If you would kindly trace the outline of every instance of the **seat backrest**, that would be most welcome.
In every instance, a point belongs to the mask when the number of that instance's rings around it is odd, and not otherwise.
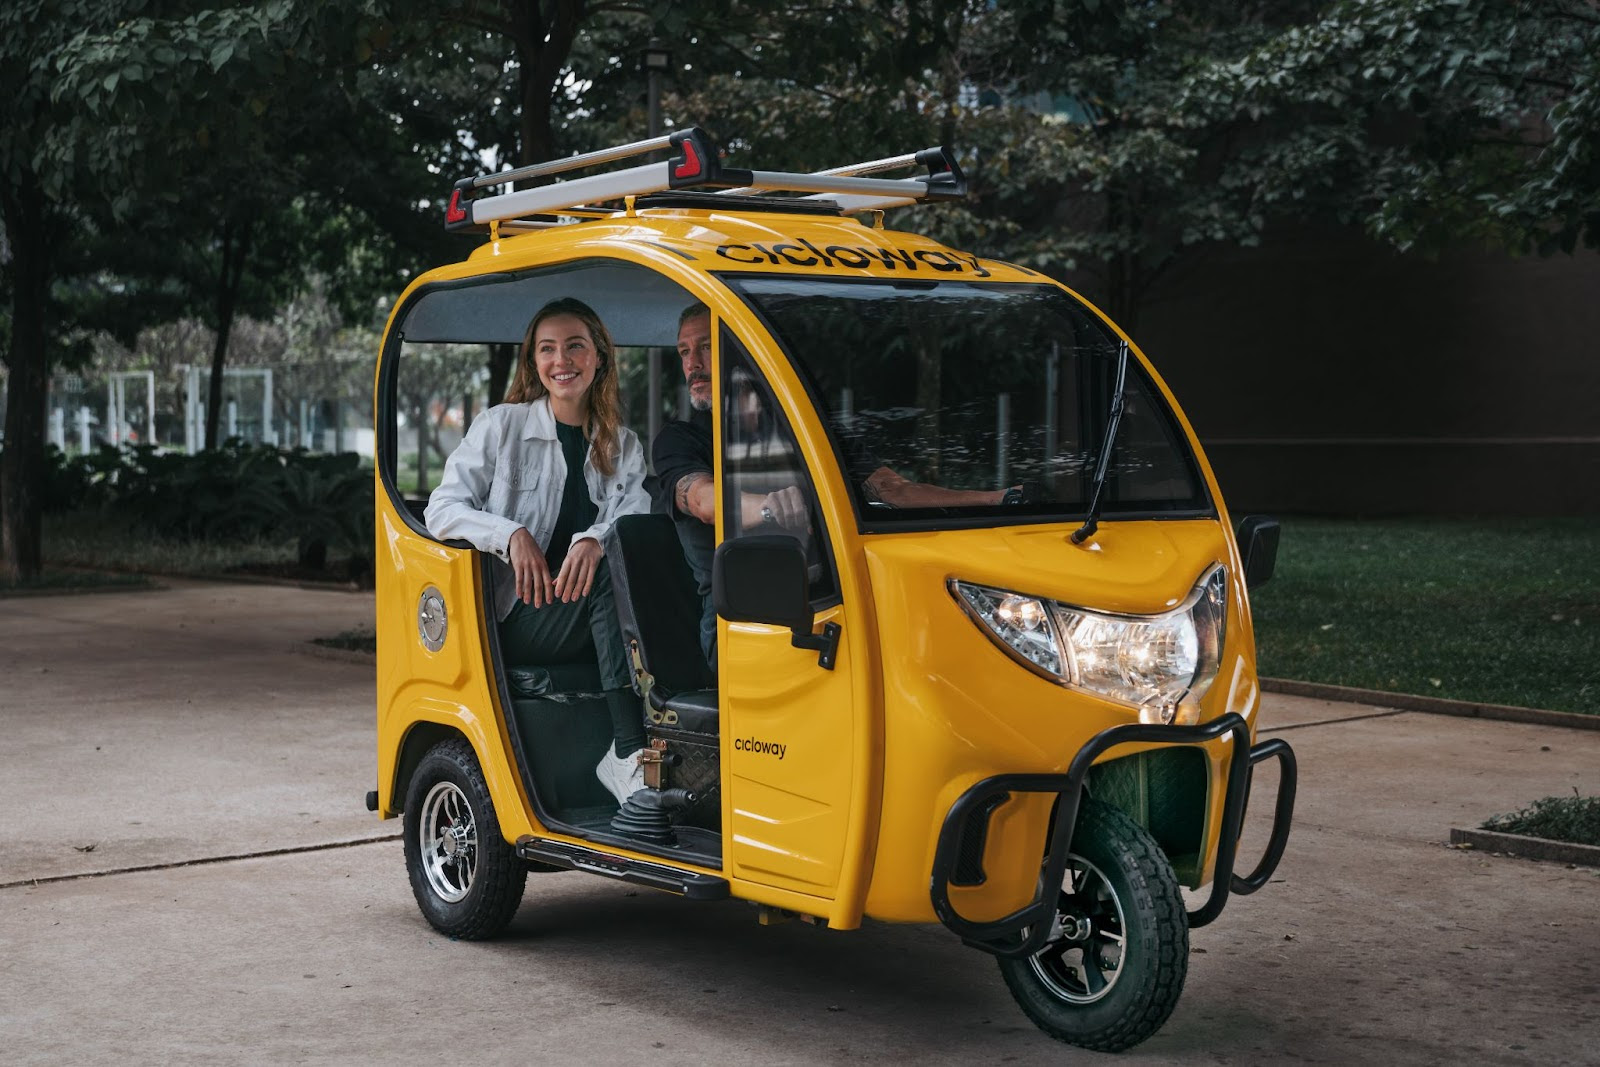
[[[716,676],[707,663],[699,644],[701,602],[693,575],[685,559],[673,519],[661,514],[626,515],[613,523],[606,538],[606,552],[625,648],[630,650],[637,644],[643,666],[667,694],[716,688]]]

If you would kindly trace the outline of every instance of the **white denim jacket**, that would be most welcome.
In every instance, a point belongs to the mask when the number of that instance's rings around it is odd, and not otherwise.
[[[465,438],[447,460],[443,477],[432,493],[423,518],[430,533],[441,539],[460,538],[497,557],[495,593],[498,619],[504,619],[514,603],[515,581],[509,562],[509,540],[518,528],[526,527],[542,551],[547,551],[558,516],[568,470],[547,396],[533,402],[495,405],[474,419]],[[625,427],[618,427],[619,456],[612,474],[604,477],[594,466],[591,449],[584,462],[584,480],[598,511],[594,525],[573,535],[572,543],[584,538],[600,539],[619,516],[650,511],[650,499],[643,486],[646,470],[644,451],[637,435]]]

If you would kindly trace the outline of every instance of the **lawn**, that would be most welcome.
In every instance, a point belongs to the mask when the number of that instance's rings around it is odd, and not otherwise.
[[[1334,520],[1286,519],[1274,579],[1252,594],[1261,672],[1267,676],[1562,711],[1600,714],[1600,522],[1593,520]]]
[[[296,545],[293,538],[258,537],[245,540],[212,541],[179,539],[132,531],[124,524],[90,509],[46,516],[43,534],[43,549],[47,566],[117,572],[208,577],[229,574],[271,574],[305,580],[344,582],[348,576],[348,559],[331,557],[324,572],[309,573],[296,566]]]
[[[282,539],[260,539],[249,541],[212,542],[174,539],[131,531],[126,525],[89,510],[46,516],[43,533],[43,547],[46,564],[152,574],[187,575],[217,574],[238,565],[290,561],[296,557],[293,541]]]

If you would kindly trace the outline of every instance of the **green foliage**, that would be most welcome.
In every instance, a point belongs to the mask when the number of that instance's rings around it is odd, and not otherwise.
[[[81,457],[69,458],[52,449],[49,510],[55,513],[91,509],[122,525],[129,537],[154,536],[180,541],[241,542],[280,537],[296,538],[302,563],[320,569],[330,549],[353,560],[353,569],[361,571],[369,565],[372,541],[372,474],[355,454],[321,455],[297,450],[290,453],[230,440],[221,448],[192,455],[159,451],[148,444],[122,449],[107,446]]]
[[[1595,242],[1600,211],[1600,14],[1588,0],[1288,0],[1268,5],[1241,0],[1120,4],[1035,0],[942,4],[924,0],[858,0],[829,6],[826,19],[801,19],[790,5],[766,8],[764,17],[709,51],[712,62],[678,76],[677,113],[704,119],[738,157],[768,166],[821,167],[943,141],[959,147],[973,192],[966,203],[897,213],[895,222],[979,252],[1072,278],[1125,324],[1189,252],[1211,244],[1254,245],[1279,226],[1357,224],[1402,249],[1487,241],[1520,250],[1571,250],[1580,239]]]
[[[1572,797],[1547,797],[1520,811],[1491,817],[1482,824],[1481,828],[1489,831],[1519,834],[1551,840],[1596,846],[1600,846],[1600,797],[1584,797],[1575,789]]]
[[[290,534],[297,539],[300,563],[321,570],[330,547],[352,558],[352,578],[369,568],[373,533],[373,474],[362,468],[357,454],[314,455],[298,451],[284,454],[274,476],[262,479],[248,495],[250,504],[266,520],[268,530]]]
[[[1600,243],[1600,11],[1587,0],[1339,0],[1302,24],[1289,25],[1237,59],[1219,55],[1188,79],[1177,107],[1219,121],[1247,119],[1253,123],[1303,126],[1309,117],[1341,134],[1324,146],[1328,164],[1352,176],[1345,193],[1350,207],[1375,233],[1399,247],[1442,247],[1476,240],[1544,253]]]

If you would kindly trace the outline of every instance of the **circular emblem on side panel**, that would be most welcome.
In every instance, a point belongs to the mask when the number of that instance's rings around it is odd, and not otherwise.
[[[437,652],[444,646],[447,630],[447,619],[445,603],[442,595],[437,588],[430,585],[424,589],[418,602],[417,621],[420,640],[429,651]]]

